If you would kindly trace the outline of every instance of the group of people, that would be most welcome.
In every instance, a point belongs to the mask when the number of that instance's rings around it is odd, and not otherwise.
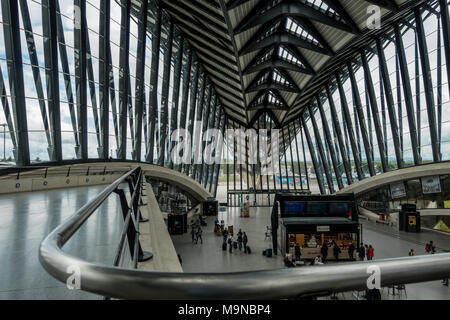
[[[192,226],[191,234],[192,238],[192,243],[197,244],[199,239],[201,242],[201,244],[203,244],[202,235],[203,231],[201,227],[202,226]]]
[[[425,249],[426,253],[433,254],[436,252],[436,248],[433,242],[434,241],[430,241],[430,242],[426,244]]]
[[[435,254],[436,252],[436,247],[432,240],[430,242],[426,244],[425,248],[425,252],[429,254]],[[449,285],[449,280],[448,278],[444,278],[442,281],[442,283],[443,285],[448,287]],[[414,252],[412,248],[411,250],[413,252]],[[412,255],[414,255],[413,253]],[[411,257],[411,254],[410,255]]]
[[[373,260],[374,256],[374,248],[370,245],[365,244],[361,243],[358,253],[359,260],[361,261],[368,260],[368,261]],[[353,251],[350,255],[350,259],[353,260],[354,260],[353,255]]]
[[[341,250],[337,243],[334,241],[329,245],[327,241],[325,241],[322,246],[320,252],[321,250],[321,263],[325,263],[328,257],[329,246],[330,247],[332,247],[334,257],[337,262],[339,259],[339,255],[341,252]],[[350,259],[352,259],[352,253],[350,256]]]
[[[249,249],[247,245],[248,243],[248,238],[247,234],[240,229],[239,229],[236,240],[234,239],[233,234],[229,233],[228,230],[225,229],[222,234],[223,238],[223,248],[229,247],[229,253],[233,253],[233,248],[237,250],[242,251],[242,249],[244,249],[244,253],[249,253]]]

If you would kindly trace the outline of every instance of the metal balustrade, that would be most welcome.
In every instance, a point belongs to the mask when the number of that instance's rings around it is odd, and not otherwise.
[[[122,250],[127,238],[133,261],[133,267],[136,268],[138,262],[151,258],[151,254],[144,252],[139,243],[139,224],[140,216],[139,209],[141,198],[143,177],[142,170],[138,167],[123,176],[108,187],[45,238],[40,247],[39,258],[42,265],[51,275],[65,284],[71,275],[68,271],[75,268],[80,271],[80,284],[82,290],[108,297],[123,299],[268,299],[301,298],[355,290],[364,290],[374,269],[379,270],[380,282],[381,286],[385,286],[438,280],[450,277],[450,254],[440,254],[391,259],[317,266],[308,266],[299,268],[216,274],[212,273],[174,273],[147,271],[118,267]],[[119,193],[125,221],[113,267],[81,260],[62,251],[63,247],[96,210],[113,192]],[[127,201],[123,190],[118,187],[127,182],[130,189],[131,200]]]

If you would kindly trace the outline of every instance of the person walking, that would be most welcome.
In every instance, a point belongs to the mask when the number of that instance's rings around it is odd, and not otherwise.
[[[225,247],[227,244],[228,235],[227,234],[224,230],[222,233],[223,239],[223,246]]]
[[[374,254],[374,249],[371,244],[370,246],[369,244],[368,256],[368,260],[373,260]]]
[[[430,250],[431,254],[437,253],[436,252],[436,248],[433,242],[434,241],[430,241]]]
[[[243,239],[244,253],[248,253],[247,250],[248,238],[245,231],[244,233],[243,231]]]
[[[203,231],[202,231],[201,227],[199,227],[196,234],[196,242],[197,244],[199,239],[201,240],[201,244],[203,244],[202,235]]]
[[[340,248],[335,241],[334,244],[333,250],[334,256],[337,262],[339,259],[339,253],[341,252]]]
[[[322,246],[321,249],[322,258],[322,262],[325,263],[327,259],[328,253],[328,246],[326,241],[325,241]]]
[[[355,260],[354,257],[355,245],[354,247],[353,243],[351,243],[348,250],[349,254],[349,257],[350,261],[354,261]]]
[[[361,247],[360,245],[358,256],[360,261],[364,261],[365,257],[365,247],[363,243],[361,243]]]
[[[237,236],[237,240],[239,251],[242,251],[242,241],[243,241],[242,237],[242,233],[241,229],[240,229]]]
[[[228,238],[229,249],[229,253],[232,253],[233,246],[234,240],[232,235],[230,234]]]
[[[192,238],[192,243],[196,242],[195,241],[195,236],[196,234],[194,226],[192,226],[191,234]]]
[[[295,261],[300,261],[301,257],[301,251],[299,246],[296,242],[295,247]]]

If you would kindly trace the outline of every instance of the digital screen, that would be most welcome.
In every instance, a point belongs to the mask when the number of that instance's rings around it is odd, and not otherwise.
[[[329,214],[335,216],[343,216],[348,217],[349,211],[349,203],[341,202],[333,202],[329,204]]]
[[[327,202],[308,202],[307,205],[307,211],[308,215],[326,215],[327,213]]]
[[[296,214],[304,214],[305,210],[305,203],[303,202],[294,202],[288,201],[284,203],[284,213],[287,214],[291,215]]]

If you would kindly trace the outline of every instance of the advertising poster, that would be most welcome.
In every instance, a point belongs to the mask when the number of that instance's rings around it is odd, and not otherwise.
[[[405,186],[403,181],[401,182],[394,183],[390,185],[392,199],[396,199],[401,198],[406,196],[406,191]]]
[[[431,177],[427,177],[421,178],[423,195],[424,194],[430,194],[441,193],[441,189],[440,178],[439,176],[429,176]]]

